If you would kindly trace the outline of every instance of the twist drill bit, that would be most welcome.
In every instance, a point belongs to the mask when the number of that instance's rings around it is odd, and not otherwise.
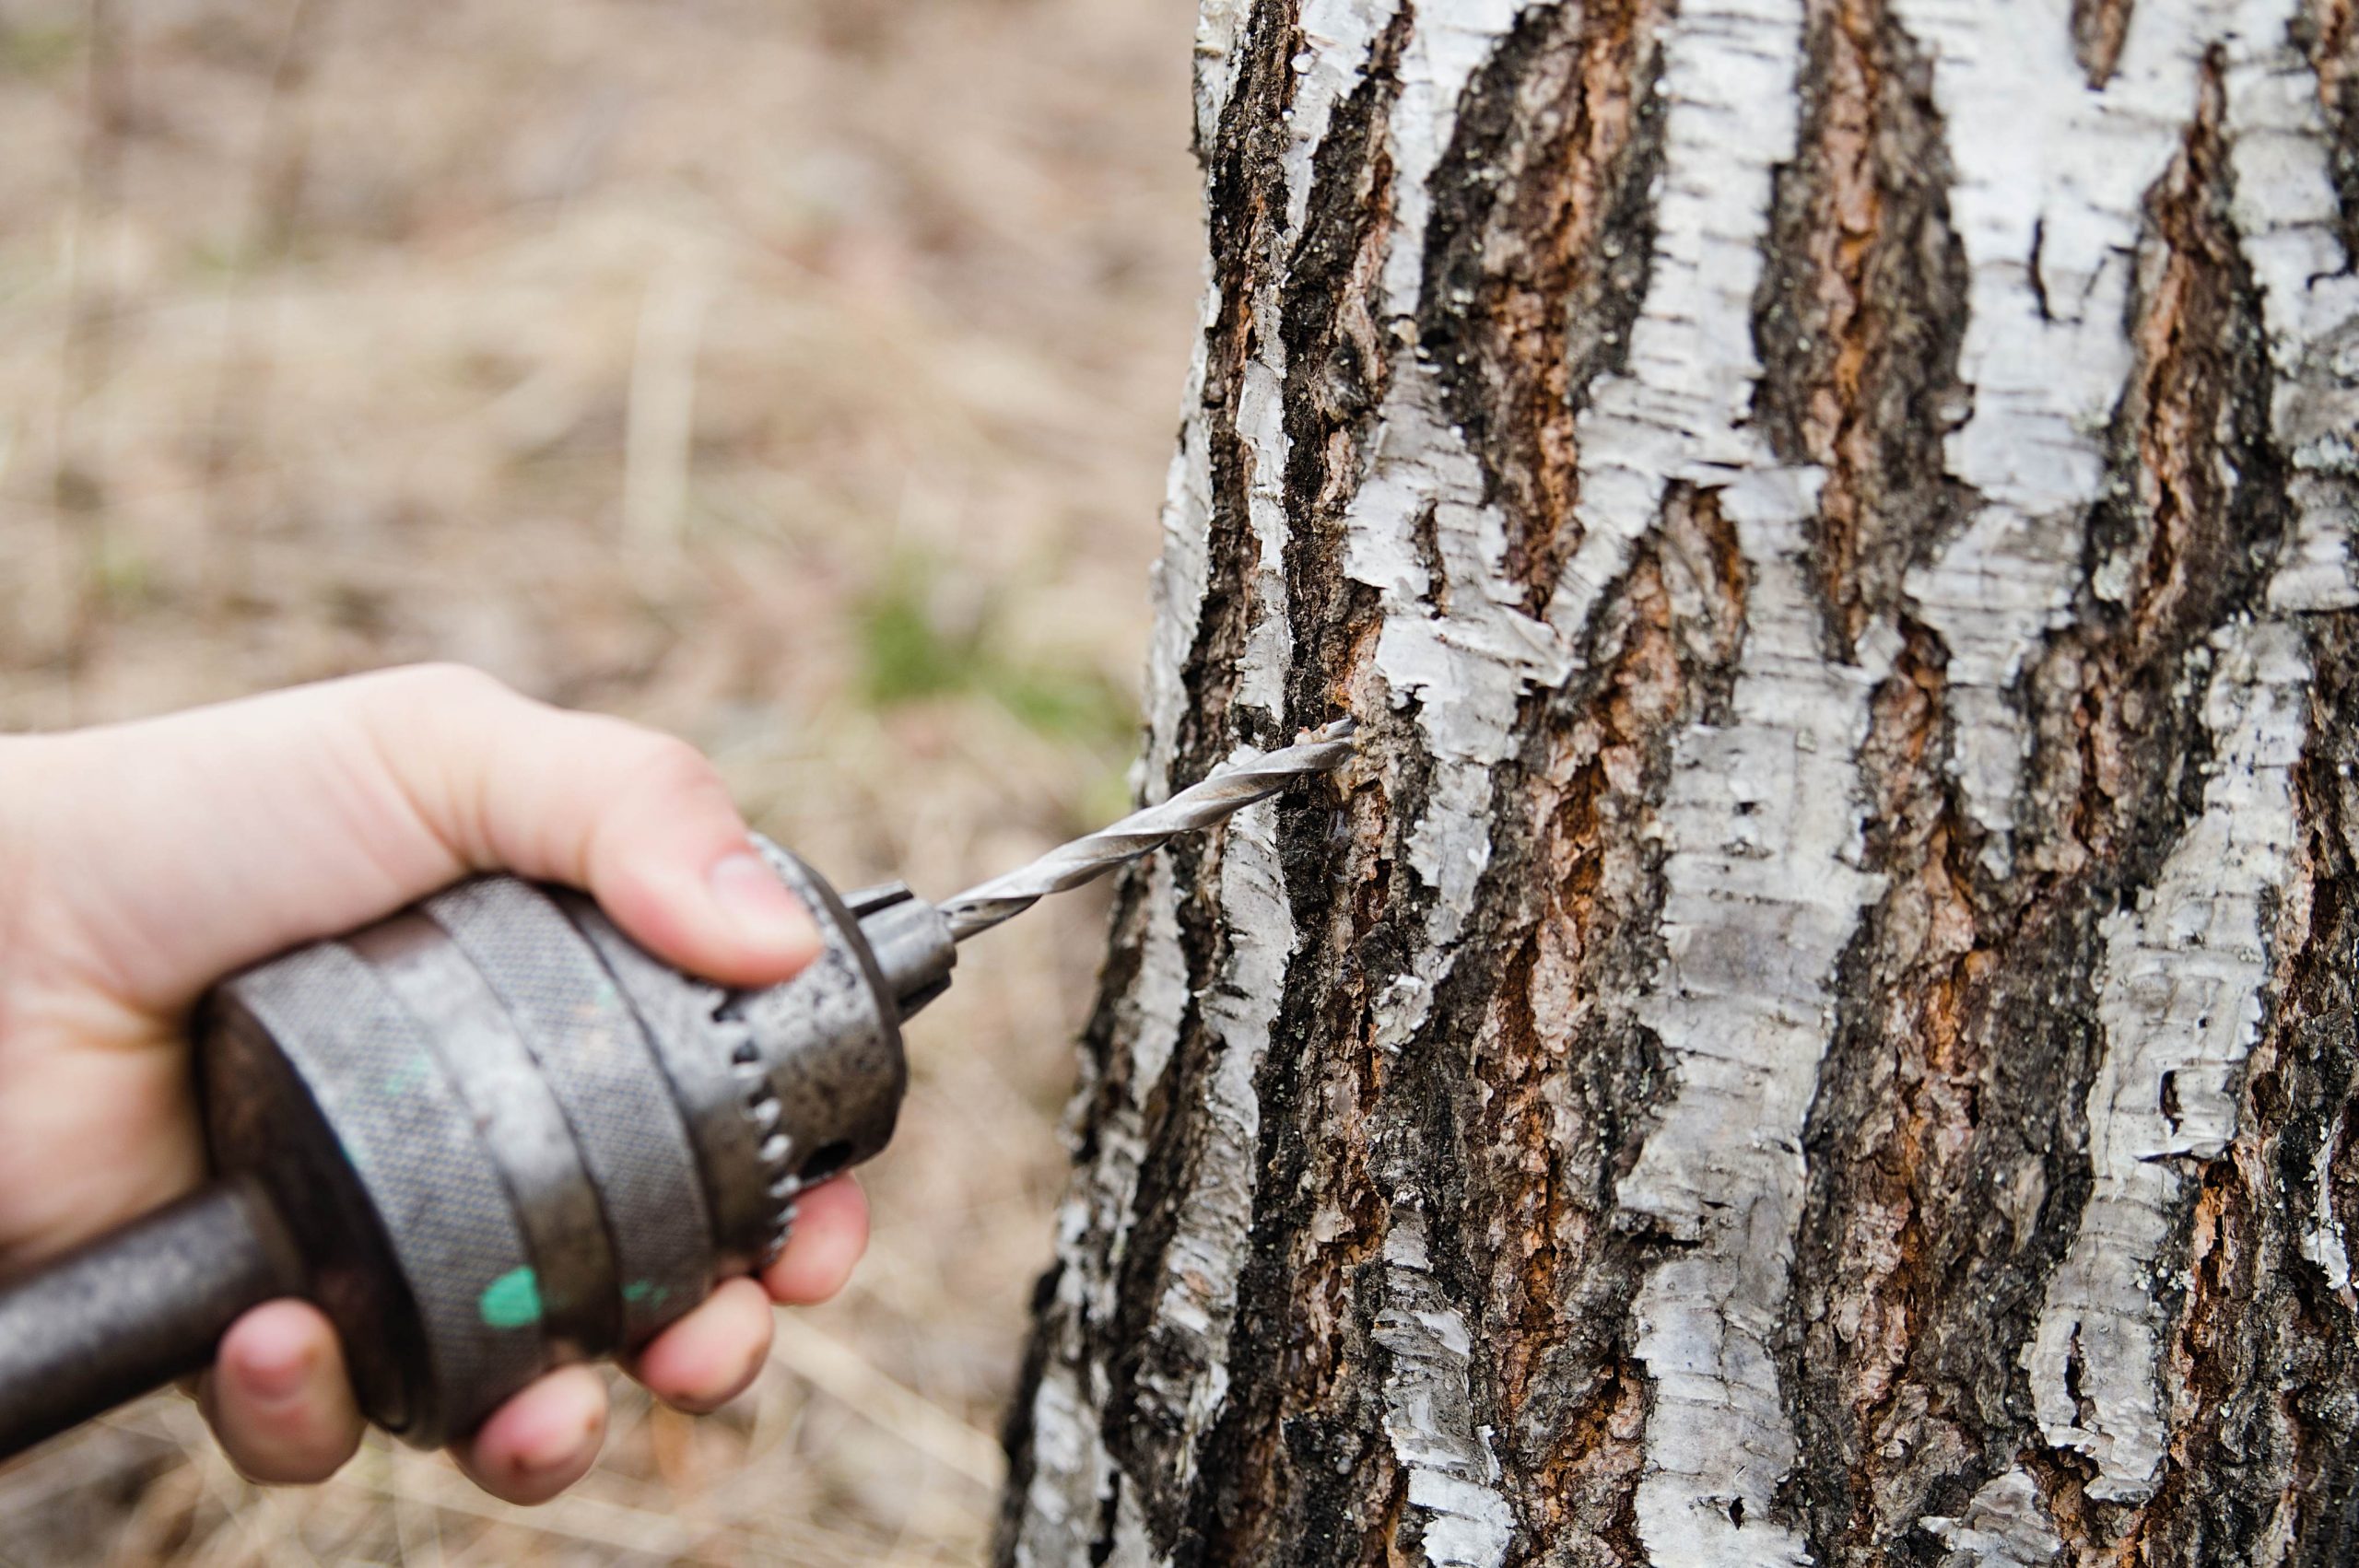
[[[1048,895],[1078,885],[1158,848],[1177,834],[1212,825],[1249,804],[1276,793],[1300,777],[1336,769],[1353,754],[1356,723],[1347,718],[1327,725],[1304,742],[1219,770],[1166,801],[1054,849],[1028,864],[957,895],[938,907],[959,942],[1009,919]]]

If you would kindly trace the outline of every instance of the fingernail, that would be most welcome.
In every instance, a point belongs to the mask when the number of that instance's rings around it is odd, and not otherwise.
[[[291,1398],[307,1387],[313,1357],[309,1346],[299,1345],[288,1347],[274,1347],[259,1354],[249,1353],[243,1364],[244,1380],[251,1391],[264,1400],[276,1402]]]
[[[521,1474],[543,1474],[582,1465],[585,1452],[593,1448],[603,1435],[604,1414],[602,1407],[587,1411],[577,1421],[553,1422],[549,1430],[520,1447],[514,1462]]]
[[[761,947],[780,951],[807,951],[817,946],[817,930],[807,911],[766,861],[752,850],[731,853],[714,865],[709,876],[716,903],[747,940]]]

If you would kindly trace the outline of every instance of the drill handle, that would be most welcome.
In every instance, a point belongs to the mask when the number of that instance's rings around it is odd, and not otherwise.
[[[291,1245],[264,1198],[249,1183],[232,1180],[204,1188],[53,1260],[0,1289],[0,1458],[5,1458],[159,1385],[208,1365],[222,1335],[240,1315],[262,1302],[299,1290],[302,1275]]]

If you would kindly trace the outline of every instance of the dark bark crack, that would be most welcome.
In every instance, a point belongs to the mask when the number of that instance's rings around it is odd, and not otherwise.
[[[1489,498],[1502,509],[1508,526],[1508,576],[1523,587],[1527,612],[1541,613],[1579,536],[1572,517],[1578,485],[1575,421],[1596,378],[1620,367],[1645,289],[1652,245],[1652,189],[1662,165],[1659,33],[1669,0],[1598,0],[1530,8],[1467,88],[1450,145],[1434,176],[1417,340],[1440,374],[1445,406],[1483,464]]]
[[[1812,560],[1832,656],[1848,660],[1867,625],[1902,610],[1904,577],[1952,530],[1966,498],[1943,472],[1942,438],[1969,404],[1956,370],[1969,290],[1963,252],[1951,228],[1946,197],[1952,177],[1942,125],[1932,100],[1930,64],[1876,0],[1815,0],[1807,10],[1799,154],[1778,172],[1763,276],[1755,299],[1755,334],[1764,372],[1755,393],[1754,415],[1781,462],[1818,464],[1826,475],[1811,531]]]
[[[2002,886],[1988,878],[1947,774],[1940,640],[1904,621],[1907,648],[1877,697],[1863,764],[1871,863],[1890,880],[1843,964],[1839,1016],[1807,1135],[1811,1181],[1782,1351],[1788,1392],[1808,1462],[1789,1488],[1822,1564],[1940,1561],[1940,1545],[1915,1527],[1925,1514],[1954,1514],[1982,1481],[2025,1458],[2064,1529],[2113,1530],[2116,1510],[2083,1502],[2084,1467],[2040,1443],[2015,1352],[2027,1340],[2090,1188],[2083,1105],[2103,1045],[2094,1023],[2104,917],[2151,879],[2198,810],[2209,740],[2201,714],[2212,630],[2255,609],[2286,519],[2281,466],[2266,444],[2269,378],[2255,294],[2226,221],[2228,189],[2216,83],[2175,168],[2152,192],[2132,330],[2138,363],[2114,422],[2115,481],[2094,514],[2076,626],[2055,637],[2019,690],[2036,733],[2016,878]]]

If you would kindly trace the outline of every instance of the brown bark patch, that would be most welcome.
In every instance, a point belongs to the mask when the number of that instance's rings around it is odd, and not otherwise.
[[[1819,464],[1826,475],[1812,532],[1812,564],[1834,652],[1846,658],[1870,621],[1898,611],[1905,573],[1943,532],[1955,505],[1942,469],[1942,435],[1966,402],[1955,372],[1968,287],[1964,257],[1947,219],[1949,161],[1926,64],[1878,0],[1813,0],[1806,12],[1801,138],[1794,161],[1779,170],[1773,204],[1770,243],[1754,309],[1763,369],[1755,413],[1781,461]]]
[[[1658,954],[1632,935],[1657,927],[1661,892],[1653,816],[1668,786],[1673,744],[1733,667],[1743,634],[1745,585],[1733,532],[1711,494],[1674,486],[1656,541],[1644,547],[1602,617],[1594,685],[1581,700],[1555,705],[1544,715],[1518,779],[1504,794],[1538,826],[1518,855],[1523,909],[1485,944],[1505,956],[1496,984],[1482,989],[1479,1015],[1447,1028],[1475,1033],[1476,1108],[1463,1135],[1468,1171],[1463,1218],[1490,1360],[1494,1423],[1513,1463],[1512,1492],[1536,1562],[1643,1561],[1630,1504],[1640,1469],[1648,1382],[1623,1340],[1631,1291],[1639,1276],[1633,1238],[1615,1228],[1614,1186],[1636,1149],[1629,1093],[1647,1074],[1648,1053],[1625,1005],[1644,989]]]
[[[2015,877],[1993,882],[1952,798],[1940,728],[1942,648],[1932,636],[1908,627],[1907,650],[1878,696],[1861,766],[1870,789],[1870,856],[1889,884],[1844,964],[1842,1019],[1824,1069],[1808,1141],[1812,1176],[1784,1355],[1807,1460],[1792,1484],[1819,1562],[1865,1568],[1911,1548],[1922,1515],[1955,1515],[1984,1480],[2019,1461],[2032,1469],[2068,1540],[2111,1540],[2126,1527],[2123,1510],[2084,1499],[2085,1466],[2040,1442],[2015,1357],[2043,1302],[2047,1275],[2070,1242],[2090,1181],[2082,1107],[2102,1044],[2094,1024],[2104,917],[2149,880],[2198,808],[2208,738],[2201,710],[2212,629],[2254,607],[2285,521],[2278,461],[2267,443],[2268,374],[2255,294],[2235,243],[2215,71],[2177,161],[2150,193],[2130,332],[2138,353],[2111,428],[2116,479],[2094,517],[2079,619],[2034,663],[2021,692],[2036,737]]]
[[[2115,72],[2129,29],[2135,0],[2073,0],[2071,22],[2071,36],[2075,57],[2091,89],[2103,89]]]
[[[1440,369],[1446,405],[1482,461],[1490,490],[1508,519],[1508,575],[1525,589],[1525,608],[1541,613],[1578,538],[1571,518],[1578,489],[1576,417],[1594,378],[1623,360],[1628,328],[1637,314],[1652,245],[1649,188],[1661,165],[1658,29],[1670,8],[1667,0],[1600,0],[1600,4],[1537,6],[1528,12],[1465,92],[1453,141],[1435,174],[1418,340]]]
[[[2153,240],[2142,249],[2132,336],[2138,366],[2117,421],[2135,443],[2134,487],[2128,505],[2112,509],[2096,532],[2101,558],[2109,568],[2099,591],[2127,612],[2130,639],[2141,645],[2172,645],[2210,622],[2217,612],[2218,569],[2233,568],[2215,535],[2224,531],[2233,481],[2219,470],[2220,438],[2237,389],[2232,359],[2248,327],[2236,321],[2241,252],[2229,219],[2220,64],[2215,57],[2206,68],[2197,120],[2186,135],[2181,154],[2147,198]]]
[[[2346,613],[2310,621],[2314,669],[2309,731],[2295,778],[2301,876],[2283,906],[2271,1021],[2250,1060],[2235,1142],[2197,1172],[2178,1276],[2186,1284],[2162,1367],[2173,1438],[2159,1493],[2130,1525],[2125,1550],[2148,1562],[2283,1562],[2303,1565],[2342,1563],[2359,1554],[2359,1297],[2330,1265],[2338,1252],[2347,1271],[2352,1222],[2350,1146],[2359,979],[2349,956],[2359,945],[2359,865],[2354,865],[2352,771],[2359,762],[2359,619]]]
[[[1798,1239],[1791,1392],[1810,1460],[1794,1489],[1823,1563],[1883,1562],[1911,1527],[1941,1477],[1971,1462],[1977,1445],[1973,1416],[1912,1369],[1930,1299],[1943,1292],[1949,1263],[1939,1255],[1954,1195],[1985,1184],[1973,1135],[1981,1113],[1989,1032],[1975,1025],[1973,992],[1994,961],[1982,941],[1955,817],[1946,796],[1942,728],[1946,685],[1939,640],[1912,626],[1900,660],[1872,698],[1870,731],[1860,752],[1871,863],[1886,870],[1887,888],[1843,965],[1844,1022],[1829,1052],[1809,1135],[1814,1192]],[[1998,1211],[2010,1233],[2025,1229],[2028,1192]]]

